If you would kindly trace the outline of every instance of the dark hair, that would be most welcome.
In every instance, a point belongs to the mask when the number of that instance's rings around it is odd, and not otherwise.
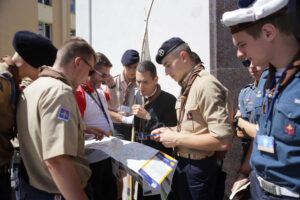
[[[192,52],[188,44],[186,43],[184,43],[182,44],[177,47],[172,51],[171,51],[170,55],[171,54],[175,57],[179,57],[180,53],[180,52],[185,51],[192,59]]]
[[[107,67],[112,67],[112,65],[108,58],[102,53],[98,52],[96,54],[96,60],[95,67],[99,66],[98,67],[98,69],[104,66]]]
[[[255,40],[256,39],[260,36],[261,32],[261,30],[264,25],[269,23],[274,25],[280,32],[286,35],[290,35],[293,34],[292,26],[291,25],[289,16],[287,13],[284,13],[280,14],[264,18],[260,20],[254,24],[245,29],[245,32],[252,36]]]
[[[58,50],[57,57],[58,57],[62,60],[60,60],[62,66],[67,65],[70,61],[76,57],[82,57],[85,59],[87,59],[91,57],[92,56],[95,62],[96,60],[95,53],[93,49],[84,39],[78,37],[74,37],[76,38],[73,38],[64,43],[60,49]]]
[[[99,52],[97,52],[96,55],[96,61],[94,67],[97,70],[101,69],[103,67],[112,67],[112,65],[108,58],[103,54]],[[90,76],[96,72],[93,70],[89,72],[89,76]]]
[[[198,54],[194,52],[191,52],[191,57],[194,63],[197,64],[203,64],[203,63],[200,58]]]
[[[140,62],[137,67],[137,71],[141,73],[143,73],[149,71],[152,78],[154,79],[157,75],[156,67],[155,66],[151,61],[147,60]]]

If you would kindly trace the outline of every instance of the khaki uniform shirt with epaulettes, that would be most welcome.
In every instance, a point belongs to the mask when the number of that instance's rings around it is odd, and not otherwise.
[[[12,129],[14,124],[15,104],[10,104],[10,99],[12,94],[11,92],[11,88],[12,86],[9,80],[1,74],[1,72],[6,72],[12,78],[12,74],[8,71],[8,67],[7,63],[3,62],[1,64],[0,62],[0,166],[10,162],[12,156],[13,150],[10,140],[13,134]]]
[[[124,99],[125,95],[125,87],[124,82],[125,82],[124,78],[122,74],[120,74],[114,77],[114,81],[116,85],[113,89],[107,88],[110,98],[108,102],[109,111],[110,110],[121,114],[124,116],[128,116],[132,114],[130,110],[130,112],[125,112],[121,110],[121,107],[123,104]],[[135,92],[137,88],[136,82],[130,86],[129,91],[128,101],[128,105],[131,109],[131,107],[135,102]],[[115,120],[114,123],[116,123]]]
[[[30,185],[38,189],[51,193],[60,193],[44,161],[61,155],[69,155],[73,162],[80,181],[83,183],[87,182],[91,174],[88,161],[84,155],[84,131],[85,127],[73,93],[75,90],[70,86],[57,79],[50,77],[40,77],[25,89],[21,95],[18,103],[17,114],[18,135],[21,153],[29,178]]]
[[[180,133],[185,134],[193,134],[198,135],[208,133],[212,136],[218,138],[232,137],[232,127],[231,123],[232,119],[232,102],[229,93],[228,89],[223,86],[216,78],[206,71],[202,70],[198,75],[193,83],[191,87],[186,101],[184,117],[181,125],[181,129]],[[216,152],[210,151],[203,151],[191,149],[184,147],[177,147],[176,150],[178,152],[193,153],[210,156]],[[181,83],[181,86],[185,87],[188,79],[191,74],[190,72],[184,79]],[[180,108],[180,99],[179,97],[176,104],[177,116],[179,116]]]

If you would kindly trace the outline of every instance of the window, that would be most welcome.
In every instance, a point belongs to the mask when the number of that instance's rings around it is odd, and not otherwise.
[[[71,38],[76,36],[76,30],[70,30],[70,36]]]
[[[52,4],[52,0],[38,0],[39,3],[51,6]]]
[[[44,36],[50,39],[51,41],[52,39],[52,25],[50,24],[39,22],[38,29],[39,27],[39,34]]]
[[[75,0],[70,0],[70,12],[74,14],[75,14]]]

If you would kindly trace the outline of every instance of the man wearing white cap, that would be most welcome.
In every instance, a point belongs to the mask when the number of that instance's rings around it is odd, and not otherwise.
[[[231,29],[233,39],[233,43],[237,46],[237,55],[239,58],[243,57],[251,61],[255,65],[261,65],[269,62],[269,70],[262,74],[258,87],[254,104],[256,114],[258,118],[258,123],[257,134],[254,141],[252,154],[250,164],[253,170],[250,175],[250,179],[251,183],[250,188],[252,199],[300,199],[300,175],[299,171],[300,163],[300,69],[300,56],[299,41],[293,33],[289,18],[286,13],[286,6],[289,0],[276,0],[270,1],[266,0],[248,1],[243,0],[238,3],[240,9],[233,11],[224,13],[222,20],[224,24]]]

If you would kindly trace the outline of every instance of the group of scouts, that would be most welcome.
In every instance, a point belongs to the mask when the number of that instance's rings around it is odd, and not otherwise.
[[[242,89],[239,96],[239,109],[234,116],[230,93],[217,79],[204,69],[201,60],[181,38],[174,37],[164,42],[157,51],[156,62],[164,67],[166,73],[182,87],[178,98],[164,91],[159,84],[155,65],[150,61],[140,61],[139,53],[133,49],[126,50],[121,59],[123,67],[122,73],[114,77],[110,75],[112,64],[104,54],[97,52],[82,38],[73,38],[65,43],[57,50],[48,39],[28,31],[19,31],[15,33],[12,44],[16,52],[12,57],[8,56],[2,58],[0,65],[0,199],[11,199],[11,172],[13,172],[16,199],[81,199],[122,199],[123,182],[122,178],[124,174],[120,171],[117,179],[112,172],[112,160],[107,154],[98,150],[85,149],[84,144],[86,140],[114,136],[123,140],[134,140],[162,151],[176,158],[178,163],[172,182],[168,200],[207,200],[222,199],[222,191],[218,189],[219,174],[217,168],[224,152],[230,149],[234,133],[242,139],[243,157],[237,177],[232,187],[233,192],[242,180],[250,180],[250,189],[236,194],[234,198],[259,200],[300,199],[300,76],[300,56],[299,39],[294,35],[286,9],[289,0],[238,0],[238,9],[223,14],[222,23],[230,29],[238,58],[244,58],[243,64],[247,67],[255,82]],[[143,187],[138,183],[137,199],[160,199],[159,195],[144,196]],[[31,83],[25,82],[29,78]]]

